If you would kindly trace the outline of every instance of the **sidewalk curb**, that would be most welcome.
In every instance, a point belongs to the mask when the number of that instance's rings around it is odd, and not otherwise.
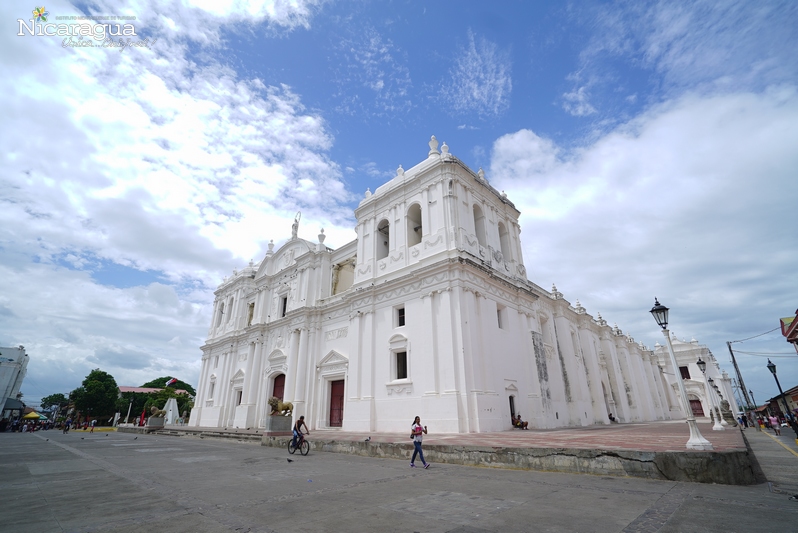
[[[430,462],[512,469],[615,476],[687,482],[712,483],[735,485],[755,485],[757,481],[750,459],[752,454],[748,451],[737,450],[718,452],[649,452],[629,450],[576,449],[570,448],[508,448],[448,445],[424,445],[425,456]],[[374,457],[409,460],[414,448],[408,444],[324,440],[312,440],[310,450]],[[286,447],[289,439],[280,437],[264,436],[260,445],[272,447]]]

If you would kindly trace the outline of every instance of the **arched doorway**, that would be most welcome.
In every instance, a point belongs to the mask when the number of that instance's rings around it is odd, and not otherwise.
[[[509,403],[511,418],[514,419],[516,415],[515,398],[512,394],[509,397]]]
[[[701,400],[690,394],[688,397],[692,413],[694,417],[705,417],[704,412]]]
[[[285,374],[280,374],[274,377],[273,384],[273,391],[272,396],[276,397],[281,400],[284,400],[285,378]]]

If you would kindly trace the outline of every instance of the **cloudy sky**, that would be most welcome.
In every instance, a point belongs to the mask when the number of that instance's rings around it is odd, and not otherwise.
[[[23,390],[28,401],[75,388],[92,368],[103,368],[124,385],[137,385],[166,374],[196,384],[201,347],[209,326],[214,288],[232,269],[262,257],[271,238],[279,246],[288,236],[295,211],[302,211],[301,236],[312,240],[323,227],[333,248],[354,239],[353,208],[364,193],[425,158],[430,134],[449,144],[451,152],[505,191],[521,211],[525,260],[530,280],[548,289],[553,282],[566,296],[650,346],[663,339],[649,312],[655,295],[671,309],[671,328],[679,338],[706,343],[729,372],[727,342],[769,332],[798,307],[798,239],[794,214],[798,199],[798,5],[790,1],[742,2],[402,2],[270,0],[146,0],[75,3],[47,0],[48,23],[94,25],[71,16],[106,15],[131,17],[139,47],[106,47],[92,38],[19,34],[21,19],[29,26],[35,4],[2,2],[0,45],[0,346],[25,345],[31,359]],[[746,384],[760,402],[778,393],[765,364],[770,354],[785,387],[798,385],[798,358],[777,330],[735,345]]]

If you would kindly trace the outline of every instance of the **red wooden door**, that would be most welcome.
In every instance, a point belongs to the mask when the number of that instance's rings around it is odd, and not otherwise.
[[[689,400],[693,416],[698,417],[703,417],[704,413],[702,405],[700,400]]]
[[[344,380],[339,380],[331,382],[331,391],[330,410],[329,423],[330,427],[342,427],[344,402]]]
[[[273,396],[283,400],[285,383],[285,374],[281,374],[274,378]]]

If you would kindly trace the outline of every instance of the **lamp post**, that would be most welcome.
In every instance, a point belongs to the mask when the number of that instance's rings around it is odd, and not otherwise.
[[[777,376],[776,371],[776,365],[774,364],[768,358],[768,363],[767,367],[773,375],[776,381],[780,394],[783,403],[785,408],[785,413],[787,417],[789,423],[796,435],[796,443],[798,443],[798,423],[796,423],[795,418],[790,410],[785,398],[784,399],[784,394]]]
[[[658,325],[661,327],[666,340],[671,362],[674,369],[675,378],[680,392],[680,397],[687,419],[690,435],[686,445],[687,449],[702,450],[713,450],[712,444],[701,435],[689,404],[686,391],[679,371],[678,363],[675,356],[667,327],[668,323],[668,308],[660,304],[655,297],[655,305],[650,311]]]
[[[710,410],[714,412],[715,404],[714,399],[711,392],[707,378],[706,373],[706,362],[699,357],[697,364],[703,375],[705,383],[705,389],[707,394],[707,398],[710,406]],[[717,431],[724,431],[725,429],[721,424],[718,416],[713,416],[714,422],[712,430]]]
[[[723,400],[723,396],[717,383],[713,383],[713,387],[717,395],[718,401],[717,399],[718,409],[718,414],[720,418],[722,427],[728,426],[728,424],[722,415],[722,406],[721,404]]]
[[[711,397],[715,399],[715,405],[717,406],[718,410],[717,414],[720,421],[720,425],[724,428],[730,424],[724,420],[722,415],[720,411],[720,404],[723,400],[723,396],[720,392],[718,385],[712,378],[709,378],[709,385],[715,392],[715,396]]]
[[[757,431],[761,431],[761,429],[759,423],[759,419],[757,411],[758,407],[753,394],[752,390],[749,389],[749,393],[754,404],[753,414],[754,412],[753,421],[754,425]]]

